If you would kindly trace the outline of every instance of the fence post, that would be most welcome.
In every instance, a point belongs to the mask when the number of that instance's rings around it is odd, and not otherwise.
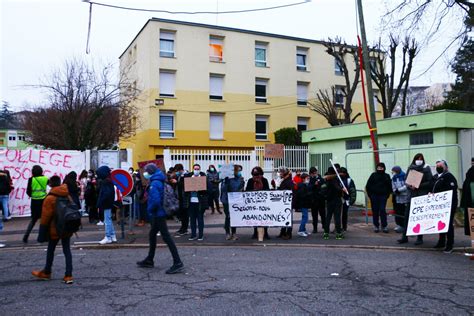
[[[163,152],[163,159],[164,165],[168,167],[168,168],[172,166],[173,165],[172,162],[171,156],[170,149],[164,149]]]
[[[257,165],[256,151],[254,150],[252,150],[250,156],[250,162],[251,168],[252,168]]]

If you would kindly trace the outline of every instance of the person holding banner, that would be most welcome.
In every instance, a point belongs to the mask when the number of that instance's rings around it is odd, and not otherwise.
[[[223,204],[225,216],[225,220],[224,227],[226,234],[226,240],[237,240],[238,238],[236,234],[236,227],[230,227],[230,214],[228,198],[228,192],[242,192],[244,189],[244,181],[242,175],[242,166],[238,165],[234,165],[234,177],[231,178],[227,177],[224,180],[221,185],[221,201]]]
[[[267,178],[263,177],[264,173],[262,168],[258,166],[257,166],[252,169],[251,175],[252,173],[252,178],[249,179],[246,186],[245,191],[255,191],[270,190],[269,184]],[[268,227],[264,227],[264,239],[270,239],[269,235],[268,234]],[[257,239],[258,237],[257,227],[254,227],[254,231],[252,237],[252,239]]]
[[[48,178],[45,176],[43,176],[43,171],[42,167],[38,165],[34,165],[32,168],[32,177],[28,181],[26,194],[31,198],[31,220],[23,237],[23,242],[27,243],[30,234],[33,228],[36,223],[41,217],[42,208],[43,202],[46,197],[47,193],[47,188]]]
[[[198,191],[187,191],[185,183],[184,202],[184,207],[188,209],[191,231],[190,241],[196,240],[201,241],[204,239],[204,213],[208,206],[208,200],[207,189],[202,190]],[[206,177],[205,173],[201,171],[201,168],[199,164],[193,164],[193,174],[188,174],[184,177]],[[198,235],[196,235],[196,223],[198,230]]]
[[[447,233],[443,233],[439,234],[439,239],[437,243],[434,248],[439,249],[445,248],[444,251],[446,253],[450,253],[453,251],[454,237],[454,227],[453,223],[458,203],[458,196],[457,192],[458,188],[457,180],[455,179],[454,175],[449,172],[448,165],[445,160],[438,160],[436,163],[436,170],[437,174],[433,178],[434,183],[433,186],[432,193],[436,193],[443,192],[451,190],[453,191],[450,217],[449,224],[449,229]]]
[[[407,171],[407,177],[406,181],[408,181],[408,176],[409,178],[411,172],[415,172],[421,173],[421,179],[417,186],[410,184],[406,183],[409,193],[410,198],[426,195],[431,191],[432,187],[432,178],[433,178],[430,166],[425,163],[424,157],[422,153],[417,153],[414,157],[410,166]],[[410,203],[408,203],[405,213],[405,225],[403,233],[402,238],[396,241],[400,244],[407,243],[408,239],[406,235],[410,213]],[[418,235],[416,241],[413,245],[419,245],[423,244],[423,235]]]

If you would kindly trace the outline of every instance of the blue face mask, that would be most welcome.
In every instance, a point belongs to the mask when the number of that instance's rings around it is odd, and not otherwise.
[[[242,176],[242,172],[240,171],[238,171],[236,176],[239,177],[241,177]]]
[[[148,180],[149,179],[150,179],[152,175],[147,172],[144,172],[143,177]]]
[[[179,177],[181,174],[181,172],[176,172],[176,176]]]

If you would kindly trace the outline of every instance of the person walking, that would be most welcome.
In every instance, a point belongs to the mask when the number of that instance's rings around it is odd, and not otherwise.
[[[321,220],[322,231],[324,228],[326,217],[326,200],[321,189],[325,181],[321,176],[318,171],[317,167],[311,167],[309,172],[310,178],[309,187],[312,193],[311,207],[313,230],[312,232],[313,234],[318,232],[318,213]]]
[[[112,219],[112,210],[114,202],[115,196],[115,187],[112,182],[111,177],[111,169],[107,166],[101,166],[96,171],[98,179],[101,181],[99,187],[99,193],[97,203],[97,208],[103,211],[104,215],[105,231],[105,237],[98,243],[102,245],[113,243],[117,242],[117,240],[113,222]]]
[[[270,190],[270,187],[268,181],[264,176],[264,173],[262,168],[258,166],[257,166],[252,169],[251,173],[252,177],[247,182],[246,186],[245,191],[255,191]],[[264,227],[264,239],[265,239],[269,240],[270,238],[268,234],[268,227]],[[252,239],[256,239],[258,238],[258,234],[257,227],[254,227],[254,231],[252,237]],[[243,178],[242,180],[242,185],[243,183]]]
[[[144,260],[136,262],[139,267],[150,268],[154,268],[154,257],[155,257],[157,233],[160,233],[163,240],[167,245],[173,259],[173,265],[164,273],[169,274],[174,274],[183,271],[184,266],[181,260],[176,246],[169,232],[166,221],[167,214],[163,207],[164,189],[165,176],[154,163],[150,163],[145,166],[143,175],[150,183],[148,187],[148,194],[147,211],[151,220],[151,227],[149,233],[149,251],[147,256]]]
[[[204,190],[188,192],[184,192],[184,207],[188,209],[190,225],[191,227],[191,235],[189,239],[191,241],[195,240],[202,241],[204,238],[204,213],[208,206],[208,200],[207,189]],[[185,175],[188,177],[206,177],[205,173],[201,171],[201,168],[199,164],[193,164],[193,173]],[[196,235],[196,225],[198,230],[198,235]]]
[[[343,232],[347,232],[348,222],[348,215],[349,207],[355,203],[357,195],[357,192],[354,180],[350,176],[347,169],[344,167],[340,167],[340,176],[348,192],[343,194],[342,214],[341,219],[342,228]]]
[[[38,270],[32,271],[32,275],[39,279],[46,280],[50,280],[52,273],[52,267],[54,259],[54,255],[57,244],[61,241],[63,252],[65,258],[66,268],[65,274],[62,281],[67,284],[73,284],[72,270],[73,270],[71,249],[70,244],[71,233],[67,233],[59,234],[56,228],[56,202],[58,197],[68,197],[69,193],[68,188],[66,184],[61,185],[61,179],[57,176],[52,176],[48,183],[51,188],[49,193],[43,201],[40,225],[40,230],[38,238],[38,242],[43,242],[48,241],[48,245],[46,257],[46,264],[43,270]]]
[[[453,251],[454,239],[454,218],[458,204],[458,192],[457,194],[458,186],[457,181],[452,173],[450,173],[446,160],[438,160],[436,163],[436,170],[437,174],[433,178],[433,186],[432,193],[436,193],[448,191],[452,190],[451,210],[449,222],[448,226],[449,228],[447,233],[443,233],[439,234],[439,238],[437,243],[434,248],[437,249],[444,249],[444,253],[450,253]]]
[[[464,212],[464,232],[468,237],[471,233],[470,228],[468,208],[474,208],[474,157],[471,160],[471,167],[467,172],[463,183],[463,187],[460,205]]]
[[[391,171],[392,171],[392,186],[393,202],[395,213],[395,221],[398,226],[394,229],[398,233],[402,233],[404,228],[404,219],[407,203],[409,202],[408,197],[408,190],[405,183],[406,174],[403,171],[400,166],[394,166]]]
[[[222,211],[220,210],[219,199],[219,185],[220,181],[219,179],[219,175],[214,165],[210,165],[206,173],[208,185],[208,197],[209,203],[211,210],[211,214],[214,214],[216,209],[219,214],[222,214]]]
[[[324,230],[323,239],[328,240],[329,238],[330,226],[333,215],[334,215],[335,228],[336,232],[336,240],[341,240],[345,238],[342,232],[341,223],[342,202],[344,190],[342,186],[337,177],[336,171],[333,167],[329,167],[327,172],[324,176],[327,193],[327,206],[326,221],[324,225]]]
[[[238,165],[234,165],[234,177],[226,177],[223,181],[221,185],[221,201],[223,205],[225,217],[224,226],[225,231],[226,235],[226,240],[237,240],[236,227],[231,227],[230,218],[230,214],[228,198],[228,192],[242,192],[244,189],[244,180],[242,176],[242,166]]]
[[[308,174],[304,173],[300,175],[302,182],[297,184],[297,188],[295,194],[295,209],[300,209],[302,216],[298,232],[298,236],[303,237],[308,237],[309,235],[306,229],[306,225],[308,221],[308,211],[311,206],[312,194],[311,189],[309,185],[310,180]]]
[[[10,174],[8,170],[0,170],[0,202],[2,206],[3,216],[3,221],[7,221],[11,219],[11,215],[9,211],[9,196],[13,188],[12,184],[12,180]]]
[[[405,217],[404,230],[401,239],[396,241],[400,244],[408,243],[408,239],[406,235],[410,213],[410,198],[426,195],[432,190],[432,178],[433,180],[432,172],[430,166],[426,162],[424,157],[422,153],[417,153],[414,157],[411,164],[407,170],[407,179],[411,171],[412,172],[416,171],[423,174],[422,179],[418,188],[411,185],[407,184],[409,201],[405,211]],[[418,235],[414,245],[419,245],[423,244],[423,235]]]
[[[45,176],[43,176],[43,171],[42,167],[38,165],[34,165],[32,168],[32,177],[29,178],[26,191],[27,195],[31,198],[31,202],[30,206],[31,210],[31,220],[23,237],[23,242],[27,243],[30,234],[33,228],[36,223],[41,217],[42,207],[45,197],[46,199],[48,178]]]
[[[281,181],[278,187],[277,186],[277,190],[291,190],[293,193],[294,196],[294,189],[295,187],[290,170],[288,168],[284,167],[280,167],[279,170]],[[278,238],[281,238],[285,240],[288,240],[292,238],[292,227],[282,227],[279,234]],[[294,209],[294,199],[292,199],[292,209]]]
[[[382,230],[385,233],[389,233],[388,226],[386,208],[386,204],[389,197],[392,191],[392,185],[390,177],[386,172],[386,168],[384,162],[379,162],[376,167],[376,172],[372,173],[367,182],[366,187],[366,191],[370,199],[372,207],[374,231],[376,233],[380,232],[380,220],[381,218]]]

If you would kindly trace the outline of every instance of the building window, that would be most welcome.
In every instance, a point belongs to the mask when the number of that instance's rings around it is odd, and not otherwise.
[[[267,130],[268,118],[267,116],[256,116],[256,140],[267,140],[268,138]]]
[[[341,61],[337,58],[334,58],[335,75],[337,75],[342,76],[343,74],[343,69]]]
[[[27,138],[23,135],[19,135],[18,138],[19,141],[25,141],[26,139]]]
[[[255,47],[255,66],[260,67],[266,67],[267,65],[267,45],[266,43],[256,42]]]
[[[422,133],[417,133],[411,134],[409,135],[410,139],[410,145],[419,145],[432,144],[434,143],[433,138],[433,132],[424,132]]]
[[[172,71],[162,70],[160,70],[159,79],[159,96],[162,97],[174,97],[175,95],[175,79],[176,73]]]
[[[175,38],[175,34],[174,32],[164,31],[160,31],[160,57],[175,57],[174,46]]]
[[[306,71],[307,69],[307,57],[308,49],[306,48],[297,47],[296,59],[297,69],[297,70],[302,71]]]
[[[353,140],[346,140],[346,150],[351,150],[362,149],[362,139],[357,139]]]
[[[223,75],[211,74],[210,77],[210,87],[209,91],[210,95],[210,99],[215,100],[222,100],[223,98],[223,83],[224,77]]]
[[[174,119],[175,117],[174,112],[164,111],[160,111],[160,117],[159,124],[160,124],[159,128],[159,132],[160,138],[173,138],[175,135],[175,129],[174,131],[175,124]]]
[[[225,139],[223,135],[224,131],[224,115],[219,113],[211,113],[210,116],[210,129],[209,127],[210,135],[210,139],[219,140]]]
[[[344,102],[345,90],[343,86],[336,86],[335,89],[335,103],[336,107],[342,107],[344,106]]]
[[[297,120],[297,130],[301,132],[301,131],[305,131],[308,130],[308,123],[309,119],[304,117],[298,117]]]
[[[256,79],[255,88],[255,102],[259,102],[266,103],[267,101],[267,88],[268,80],[264,79]]]
[[[373,90],[373,95],[374,109],[375,111],[379,111],[379,104],[377,98],[378,93],[379,95],[379,91],[377,90]]]
[[[16,136],[9,136],[9,141],[16,141]]]
[[[222,62],[223,60],[223,39],[222,37],[210,36],[210,40],[209,44],[210,50],[210,61],[217,62]]]
[[[298,82],[297,85],[297,105],[304,106],[308,105],[307,104],[308,96],[308,84],[303,82]]]

